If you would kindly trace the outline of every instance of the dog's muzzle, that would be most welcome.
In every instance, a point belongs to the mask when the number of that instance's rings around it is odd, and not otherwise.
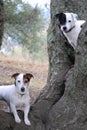
[[[74,26],[67,31],[66,32],[67,27],[64,31],[67,33],[69,33],[71,31],[76,27]]]
[[[25,90],[25,88],[23,86],[21,89],[21,92],[24,92]]]

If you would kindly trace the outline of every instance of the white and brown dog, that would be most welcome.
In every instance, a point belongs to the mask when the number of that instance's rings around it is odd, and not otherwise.
[[[71,13],[60,13],[55,15],[56,17],[59,21],[59,25],[61,29],[61,30],[67,39],[70,45],[75,49],[77,45],[78,36],[82,28],[82,25],[87,21],[83,20],[77,20],[77,16],[78,18],[77,14]]]
[[[30,80],[33,76],[32,74],[28,73],[24,74],[20,73],[16,73],[11,76],[14,78],[15,78],[15,83],[13,85],[9,85],[5,86],[7,85],[3,86],[0,86],[0,100],[2,100],[6,101],[9,106],[10,110],[13,114],[16,122],[18,123],[22,122],[21,121],[18,115],[16,108],[17,105],[23,105],[24,107],[24,121],[26,125],[30,125],[30,122],[28,118],[28,114],[30,109],[30,99],[29,92],[29,88],[28,88]]]

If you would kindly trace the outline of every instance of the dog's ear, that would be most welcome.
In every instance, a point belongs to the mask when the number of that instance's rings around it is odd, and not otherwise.
[[[32,74],[28,73],[26,73],[25,76],[29,79],[34,78],[34,76]]]
[[[60,29],[60,27],[61,21],[65,21],[61,19],[63,19],[63,13],[59,13],[55,15],[56,21],[56,23]]]
[[[15,79],[16,79],[16,77],[20,74],[18,73],[14,73],[11,77]]]
[[[74,13],[71,13],[71,14],[75,21],[76,20],[78,19],[78,15]]]

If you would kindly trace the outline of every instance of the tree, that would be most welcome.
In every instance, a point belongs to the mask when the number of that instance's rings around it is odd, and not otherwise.
[[[31,108],[30,115],[29,114],[31,121],[31,127],[24,126],[23,124],[18,125],[16,124],[15,123],[15,127],[11,124],[9,130],[18,130],[22,128],[27,130],[86,130],[87,128],[87,98],[87,25],[84,26],[82,31],[78,39],[78,45],[75,51],[70,47],[61,32],[60,32],[55,19],[54,15],[59,12],[65,10],[71,12],[78,12],[79,16],[83,18],[84,19],[86,19],[87,15],[86,13],[87,9],[86,4],[87,6],[87,1],[85,0],[78,1],[72,0],[68,1],[62,0],[55,0],[57,1],[51,0],[51,26],[49,27],[48,36],[48,44],[49,64],[49,69],[47,83],[43,90],[41,92],[39,96]],[[7,115],[10,119],[10,116],[8,116],[5,112],[5,116],[7,119]],[[8,125],[6,125],[5,130],[7,130],[6,129]],[[5,120],[3,118],[0,122],[0,124],[2,120]],[[10,124],[10,121],[8,121],[8,124]],[[0,113],[2,116],[3,114],[4,113]]]
[[[0,0],[0,47],[1,49],[2,41],[3,34],[4,26],[4,11],[3,2],[4,1]]]

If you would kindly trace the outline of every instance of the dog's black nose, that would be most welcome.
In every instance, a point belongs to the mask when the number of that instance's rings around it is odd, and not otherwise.
[[[22,86],[21,91],[24,92],[25,90],[24,86],[23,88]]]
[[[66,31],[67,29],[67,27],[63,27],[63,30]]]

